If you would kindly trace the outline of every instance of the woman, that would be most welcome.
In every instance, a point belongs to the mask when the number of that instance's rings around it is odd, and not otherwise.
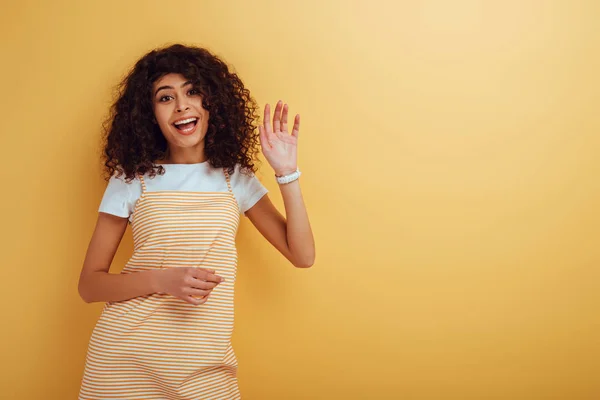
[[[240,399],[236,375],[237,363],[230,341],[233,328],[233,299],[237,260],[235,238],[241,214],[247,216],[261,234],[296,267],[305,268],[314,264],[315,252],[314,241],[300,188],[297,164],[297,147],[300,118],[296,115],[290,135],[288,131],[288,106],[278,102],[275,108],[272,125],[269,104],[265,106],[263,123],[255,133],[256,104],[236,74],[230,71],[225,63],[205,49],[180,44],[149,52],[139,60],[120,86],[120,93],[106,125],[105,166],[109,182],[99,208],[98,220],[87,251],[79,282],[79,293],[86,302],[106,302],[90,341],[79,399]],[[275,173],[285,205],[286,217],[282,216],[272,204],[265,188],[254,175],[259,147]],[[129,222],[133,229],[134,253],[120,274],[109,274],[109,267]]]

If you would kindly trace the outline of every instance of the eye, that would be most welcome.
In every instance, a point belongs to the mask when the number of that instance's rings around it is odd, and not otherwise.
[[[164,95],[166,96],[162,96],[159,98],[159,102],[165,102],[170,100],[168,99],[172,99],[172,96],[168,95]]]
[[[199,90],[194,88],[195,89],[190,89],[188,92],[189,95],[195,95],[200,94],[200,91]]]

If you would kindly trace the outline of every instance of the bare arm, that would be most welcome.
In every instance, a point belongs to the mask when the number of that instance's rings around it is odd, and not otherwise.
[[[160,292],[168,293],[191,304],[199,305],[206,302],[211,292],[223,279],[212,270],[196,267],[186,267],[159,269],[126,274],[113,274],[109,273],[110,266],[127,226],[127,219],[100,212],[95,229],[86,254],[80,277],[78,288],[80,296],[86,303],[97,302],[120,301]]]
[[[113,274],[109,273],[110,266],[127,226],[127,219],[100,212],[98,216],[97,223],[88,248],[80,276],[78,288],[81,297],[86,303],[97,302],[120,301],[157,292],[156,271],[147,271],[129,274]]]
[[[308,216],[301,192],[299,179],[287,184],[281,184],[280,188],[286,213],[286,218],[276,209],[267,195],[263,196],[252,208],[246,211],[246,215],[265,238],[285,256],[295,266],[301,268],[307,268],[313,265],[315,258],[315,243]],[[270,104],[265,105],[263,124],[258,126],[261,149],[270,165],[278,176],[285,176],[297,170],[297,146],[300,124],[300,116],[296,115],[291,135],[288,131],[288,105],[278,100],[274,113],[272,126],[270,119]]]
[[[246,215],[261,234],[297,268],[307,268],[313,265],[315,258],[315,244],[306,209],[301,193],[299,181],[294,182],[280,186],[286,212],[287,219],[275,208],[267,194],[247,211]]]

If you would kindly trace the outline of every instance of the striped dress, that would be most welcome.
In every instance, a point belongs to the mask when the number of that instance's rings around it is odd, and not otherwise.
[[[141,176],[142,194],[134,209],[131,222],[135,250],[121,273],[127,274],[156,269],[194,266],[213,269],[226,280],[215,287],[205,304],[194,305],[165,293],[157,293],[122,301],[106,303],[91,336],[79,395],[80,399],[241,399],[237,382],[237,361],[230,341],[233,329],[234,313],[233,304],[237,262],[235,240],[240,218],[239,208],[231,187],[230,177],[225,169],[228,192],[146,191],[145,181]]]

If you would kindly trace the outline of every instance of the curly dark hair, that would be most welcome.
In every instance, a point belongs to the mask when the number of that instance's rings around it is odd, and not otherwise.
[[[225,168],[232,174],[236,164],[240,164],[241,170],[246,173],[257,172],[258,134],[255,127],[257,104],[236,73],[230,71],[226,63],[207,49],[179,44],[150,51],[140,59],[117,87],[117,97],[103,126],[104,162],[106,177],[125,175],[125,180],[130,181],[138,175],[148,174],[152,177],[164,174],[164,168],[155,163],[166,155],[167,143],[158,125],[154,121],[152,101],[152,85],[158,79],[169,73],[177,73],[190,80],[203,96],[203,106],[209,113],[208,128],[205,139],[205,154],[212,167]]]

